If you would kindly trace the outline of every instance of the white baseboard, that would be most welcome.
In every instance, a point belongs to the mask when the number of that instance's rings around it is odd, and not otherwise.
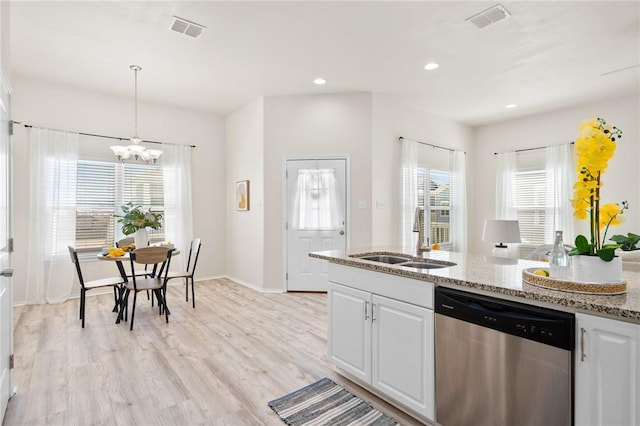
[[[283,289],[264,289],[238,279],[231,276],[226,276],[225,278],[251,289],[257,291],[261,293],[284,293],[287,292]]]

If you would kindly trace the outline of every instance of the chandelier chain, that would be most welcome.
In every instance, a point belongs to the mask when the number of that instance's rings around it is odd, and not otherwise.
[[[138,86],[138,82],[137,78],[138,70],[137,68],[134,68],[135,77],[134,82],[134,109],[135,131],[135,135],[137,138],[138,132],[138,105],[137,98]]]

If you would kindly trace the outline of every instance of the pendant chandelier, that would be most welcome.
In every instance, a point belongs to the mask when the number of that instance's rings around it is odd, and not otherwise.
[[[124,162],[131,158],[142,161],[148,164],[150,162],[155,164],[162,153],[162,150],[147,149],[139,143],[143,141],[138,135],[138,123],[137,114],[138,110],[137,93],[137,74],[142,68],[137,65],[130,65],[130,69],[134,71],[135,76],[134,95],[134,117],[135,129],[134,136],[130,140],[131,144],[127,146],[112,146],[110,147],[120,162]]]

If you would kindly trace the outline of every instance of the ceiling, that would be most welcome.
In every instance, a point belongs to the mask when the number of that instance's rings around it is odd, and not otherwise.
[[[362,1],[348,2],[312,1],[258,2],[176,1],[49,1],[45,2],[13,0],[11,4],[11,70],[13,77],[28,77],[124,97],[133,95],[133,74],[130,64],[143,66],[139,76],[139,96],[141,100],[225,115],[263,96],[305,94],[373,92],[392,95],[432,113],[474,126],[597,100],[640,92],[640,1],[505,1],[501,3],[512,16],[479,30],[465,19],[498,3],[475,1]],[[197,40],[168,30],[173,15],[207,26]],[[424,64],[435,61],[441,65],[436,71],[424,71]],[[316,86],[311,81],[318,76],[327,79],[326,85]],[[504,109],[505,105],[514,103],[519,107]]]

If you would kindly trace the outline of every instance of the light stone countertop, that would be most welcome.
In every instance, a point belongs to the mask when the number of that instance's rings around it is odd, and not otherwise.
[[[623,268],[623,278],[627,283],[627,293],[618,295],[601,295],[583,294],[547,289],[524,283],[522,279],[522,270],[528,268],[541,268],[548,267],[547,263],[528,260],[500,258],[496,257],[436,250],[424,253],[421,257],[415,256],[415,249],[404,249],[397,247],[376,247],[368,248],[314,252],[309,254],[313,258],[322,259],[334,263],[418,279],[449,287],[464,287],[493,293],[511,296],[524,302],[528,300],[566,307],[570,310],[579,310],[596,314],[601,314],[640,323],[640,265],[626,264]],[[420,270],[364,260],[354,256],[368,255],[391,254],[436,262],[452,262],[457,265],[444,268]]]

